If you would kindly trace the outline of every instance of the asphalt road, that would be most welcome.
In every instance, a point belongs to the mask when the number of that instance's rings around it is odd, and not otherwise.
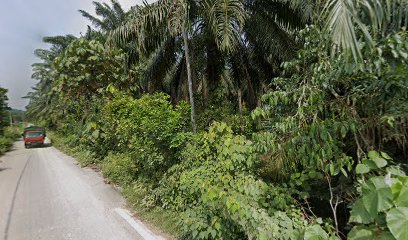
[[[111,186],[104,183],[103,178],[97,173],[90,169],[79,167],[72,158],[60,152],[53,147],[25,149],[21,141],[16,143],[13,150],[0,158],[0,239],[9,240],[33,240],[37,239],[46,240],[72,239],[97,240],[154,239],[157,237],[148,230],[136,219],[132,218],[128,211],[124,209],[125,202],[118,192]]]

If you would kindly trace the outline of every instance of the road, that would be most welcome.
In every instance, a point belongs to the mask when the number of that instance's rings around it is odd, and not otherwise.
[[[138,221],[130,216],[129,212],[124,209],[125,201],[121,196],[112,186],[105,184],[99,173],[87,168],[80,168],[72,158],[60,152],[53,147],[48,147],[27,149],[23,148],[23,141],[15,142],[14,150],[0,158],[0,239],[9,240],[51,240],[67,239],[102,240],[153,239],[160,238],[153,234]]]

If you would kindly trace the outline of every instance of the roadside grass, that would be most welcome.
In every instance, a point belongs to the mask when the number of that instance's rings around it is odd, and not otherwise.
[[[151,204],[153,200],[148,192],[149,186],[146,184],[136,181],[120,183],[113,176],[113,179],[109,178],[105,182],[114,184],[114,185],[121,193],[126,200],[127,206],[135,215],[139,219],[151,229],[168,239],[176,239],[180,236],[180,232],[176,224],[179,218],[179,213],[168,209],[163,209],[162,207]],[[87,166],[97,171],[103,170],[103,163],[93,157],[93,155],[83,149],[79,146],[74,146],[70,144],[70,139],[66,137],[63,138],[54,132],[46,132],[51,141],[52,145],[61,151],[77,160],[81,167],[85,167]],[[106,179],[106,173],[104,173]]]
[[[0,136],[0,156],[7,152],[7,151],[11,150],[12,147],[14,142],[15,141],[20,137],[22,130],[22,125],[18,124],[20,125],[8,127],[7,126],[4,130],[4,135],[2,136]]]
[[[58,149],[68,155],[76,159],[81,166],[81,167],[85,167],[93,164],[94,165],[98,166],[98,161],[95,160],[90,152],[86,151],[83,149],[78,145],[72,143],[76,140],[72,140],[73,136],[64,137],[64,138],[59,136],[59,135],[54,132],[48,130],[47,134],[49,139],[51,140],[51,144]]]
[[[10,139],[6,137],[2,136],[0,138],[0,156],[4,154],[6,152],[10,150],[13,144],[13,141]]]
[[[140,183],[136,182],[132,185],[124,187],[122,193],[125,198],[127,202],[128,207],[133,210],[136,216],[145,222],[148,226],[154,230],[159,232],[167,239],[177,239],[180,235],[180,231],[177,227],[177,222],[179,218],[179,214],[174,211],[168,209],[164,209],[159,206],[149,206],[148,200],[149,196],[146,191],[143,190],[144,186]]]

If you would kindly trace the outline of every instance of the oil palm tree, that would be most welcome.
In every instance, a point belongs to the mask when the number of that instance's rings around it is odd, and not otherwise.
[[[99,30],[106,32],[113,30],[122,25],[126,19],[127,15],[126,11],[124,10],[119,2],[115,0],[111,0],[111,6],[106,3],[102,3],[94,1],[92,2],[95,7],[96,17],[84,10],[79,10],[80,13],[86,18],[91,21],[92,24]]]
[[[178,39],[182,39],[183,45],[183,52],[182,57],[185,61],[185,65],[187,77],[189,97],[191,106],[191,119],[193,131],[196,131],[195,114],[195,107],[191,64],[192,64],[190,48],[189,44],[194,32],[197,32],[201,25],[202,17],[204,14],[211,23],[209,29],[215,37],[215,41],[218,47],[223,50],[232,50],[236,45],[236,39],[239,38],[238,33],[232,25],[241,26],[244,21],[244,11],[242,1],[234,0],[221,1],[217,0],[209,0],[200,2],[187,0],[178,0],[174,1],[168,0],[160,0],[158,2],[140,7],[134,9],[131,19],[123,26],[113,31],[111,40],[116,43],[122,43],[127,41],[136,37],[142,50],[147,51],[152,45],[154,50],[163,46],[163,43],[172,38]]]
[[[198,58],[197,54],[202,54],[206,60],[206,77],[201,85],[204,97],[206,92],[212,92],[226,64],[225,59],[237,53],[239,49],[256,49],[261,53],[276,51],[273,57],[264,55],[264,59],[269,58],[278,59],[274,56],[288,56],[293,48],[287,45],[295,39],[291,37],[291,31],[303,24],[309,17],[299,9],[309,9],[300,4],[306,1],[296,1],[236,0],[207,0],[201,1],[179,0],[174,1],[166,0],[161,0],[152,4],[147,4],[134,8],[127,23],[112,32],[110,38],[110,43],[122,44],[136,39],[141,52],[145,54],[154,54],[163,53],[166,48],[168,53],[175,64],[167,64],[167,71],[175,65],[186,68],[189,97],[192,108],[191,117],[193,129],[195,128],[194,119],[195,114],[194,101],[194,73],[203,69],[192,69],[193,62]],[[169,53],[167,43],[173,45],[176,53]],[[255,91],[248,91],[248,99],[254,99]],[[268,36],[267,31],[272,31],[273,37]],[[251,84],[246,88],[250,90],[255,87]],[[286,50],[281,54],[277,54],[278,50]],[[267,51],[262,50],[263,46],[268,46]],[[180,64],[180,59],[184,60],[186,64]],[[191,45],[196,43],[202,44],[197,46]],[[266,29],[260,29],[265,26],[269,27]],[[251,80],[247,78],[247,82],[251,83]],[[158,61],[160,58],[151,58]],[[181,71],[172,71],[179,74]],[[193,53],[194,59],[190,58]],[[181,42],[182,47],[178,48]],[[206,90],[207,85],[210,89]]]
[[[353,56],[356,61],[360,61],[362,56],[360,50],[360,40],[357,32],[362,32],[366,43],[371,47],[377,41],[392,33],[394,33],[408,27],[408,1],[404,0],[364,0],[360,1],[354,0],[329,0],[326,4],[322,17],[326,23],[325,29],[331,35],[333,43],[338,48]]]

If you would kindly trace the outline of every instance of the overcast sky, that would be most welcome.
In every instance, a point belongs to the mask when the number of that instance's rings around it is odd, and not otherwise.
[[[0,86],[9,89],[9,106],[13,108],[24,110],[28,100],[22,99],[36,82],[31,79],[31,64],[37,61],[32,52],[38,48],[46,48],[47,46],[42,43],[42,38],[45,36],[72,34],[76,36],[86,32],[86,26],[90,23],[78,13],[78,9],[82,9],[94,14],[94,8],[92,4],[92,0],[0,0]],[[142,0],[118,0],[126,10],[133,5],[142,3]],[[110,2],[110,0],[100,0],[100,2]]]

